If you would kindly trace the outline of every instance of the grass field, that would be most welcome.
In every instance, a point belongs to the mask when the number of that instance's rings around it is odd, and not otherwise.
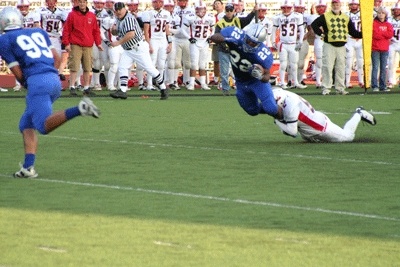
[[[193,97],[183,97],[187,92],[173,92],[169,100],[161,102],[158,97],[140,98],[143,93],[136,91],[125,101],[102,97],[92,98],[103,113],[100,119],[76,118],[47,136],[40,136],[36,167],[39,177],[35,179],[13,179],[11,174],[18,169],[18,162],[23,160],[22,140],[18,128],[19,118],[25,106],[21,93],[0,94],[0,152],[0,266],[278,266],[400,266],[400,105],[400,93],[361,95],[362,90],[354,88],[350,96],[321,96],[313,88],[300,91],[317,109],[323,111],[338,125],[343,125],[358,106],[362,105],[376,116],[378,123],[374,126],[360,124],[354,143],[332,144],[311,144],[282,135],[271,118],[265,115],[250,117],[242,111],[234,97],[222,97],[217,90],[207,92],[196,91]],[[56,111],[77,104],[79,98],[61,97],[54,106]]]

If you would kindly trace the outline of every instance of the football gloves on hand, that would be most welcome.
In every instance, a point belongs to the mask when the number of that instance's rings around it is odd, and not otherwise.
[[[262,66],[258,64],[253,64],[251,68],[250,67],[250,72],[253,77],[259,80],[262,80],[264,74],[264,70]]]
[[[190,38],[189,41],[191,44],[194,44],[198,41],[194,38]]]

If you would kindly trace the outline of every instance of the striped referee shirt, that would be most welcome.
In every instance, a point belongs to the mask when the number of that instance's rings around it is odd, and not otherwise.
[[[135,32],[135,36],[131,39],[123,44],[122,45],[123,49],[127,50],[131,50],[133,48],[140,42],[143,40],[143,32],[139,25],[139,24],[136,19],[131,13],[127,12],[127,13],[123,19],[119,20],[117,20],[117,25],[116,23],[118,35],[119,39],[120,38],[124,37],[128,32],[133,31]]]

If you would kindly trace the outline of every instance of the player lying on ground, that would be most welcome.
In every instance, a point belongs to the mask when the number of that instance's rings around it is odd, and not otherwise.
[[[314,109],[309,102],[295,93],[279,88],[273,88],[273,93],[278,105],[282,108],[283,116],[282,120],[275,119],[275,123],[281,130],[285,134],[296,138],[299,133],[304,140],[311,142],[350,142],[354,140],[355,132],[360,121],[364,121],[372,125],[376,125],[376,120],[373,115],[368,112],[361,107],[358,107],[352,117],[346,123],[343,128],[340,127],[334,123],[323,113]]]

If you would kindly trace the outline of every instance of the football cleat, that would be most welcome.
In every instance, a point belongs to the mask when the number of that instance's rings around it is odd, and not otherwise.
[[[15,173],[13,174],[14,178],[34,178],[38,176],[38,174],[35,170],[33,166],[31,166],[27,168],[23,168],[22,164],[20,162],[21,169]]]
[[[100,110],[94,105],[91,99],[87,97],[83,97],[78,106],[81,115],[86,116],[92,116],[95,118],[99,118],[100,114]]]
[[[164,90],[159,90],[161,91],[161,95],[160,100],[167,100],[168,98],[168,90],[166,89],[162,89]]]
[[[127,99],[127,95],[125,91],[124,93],[123,91],[119,89],[120,90],[115,91],[111,93],[110,94],[111,97],[116,99],[120,98],[121,99]]]
[[[372,114],[367,111],[361,106],[356,109],[356,112],[361,115],[361,120],[366,122],[372,125],[376,125],[376,123],[377,123],[375,118]]]

